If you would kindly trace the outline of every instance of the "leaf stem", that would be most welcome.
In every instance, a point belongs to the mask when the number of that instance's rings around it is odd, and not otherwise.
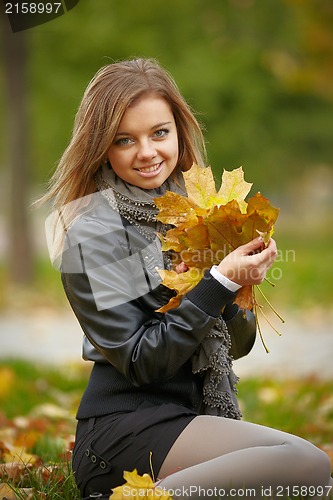
[[[264,339],[259,321],[258,314],[258,306],[260,311],[261,307],[256,300],[255,293],[255,288],[253,285],[252,290],[252,297],[254,309],[255,317],[256,324],[258,329],[261,341],[266,353],[268,353],[270,352],[264,340]]]
[[[285,321],[282,317],[276,310],[272,305],[260,288],[258,285],[255,285],[256,288],[260,293],[269,306],[276,315],[281,321],[283,323],[285,323]]]
[[[274,326],[271,322],[266,315],[263,310],[263,306],[262,306],[258,304],[257,305],[259,308],[260,312],[263,316],[272,329],[280,336],[282,336],[282,335]]]
[[[267,283],[273,287],[274,287],[277,285],[271,281],[266,277],[264,279]]]
[[[150,451],[149,456],[149,460],[151,472],[152,479],[155,484],[155,479],[154,472],[152,464],[152,451]]]
[[[259,333],[261,341],[267,354],[270,352],[264,340],[260,325],[258,318],[257,309],[258,304],[254,301],[255,317],[255,319]]]

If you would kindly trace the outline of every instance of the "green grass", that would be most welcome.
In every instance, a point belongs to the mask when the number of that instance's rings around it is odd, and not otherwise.
[[[74,366],[67,366],[60,369],[50,368],[19,360],[10,360],[0,362],[0,462],[7,461],[4,456],[8,447],[10,454],[17,453],[18,457],[15,461],[34,464],[25,467],[13,481],[4,474],[2,481],[14,489],[17,499],[26,499],[75,500],[80,498],[70,467],[70,452],[73,442],[76,424],[75,412],[86,383],[90,367]]]
[[[0,463],[2,455],[4,442],[39,459],[43,472],[35,467],[28,469],[16,481],[8,480],[8,484],[15,489],[16,499],[76,500],[80,498],[70,468],[69,458],[75,430],[75,412],[89,375],[90,365],[65,366],[57,369],[22,361],[9,360],[0,362]],[[245,420],[277,428],[301,436],[326,450],[333,462],[333,447],[332,443],[333,427],[333,381],[324,381],[312,377],[307,379],[275,380],[254,378],[241,380],[238,385],[240,403]],[[28,497],[27,492],[32,496]]]
[[[6,483],[15,495],[15,500],[80,500],[81,496],[76,486],[69,462],[54,465],[50,464],[43,469],[44,478],[42,479],[39,474],[34,471],[27,468],[24,477],[21,481],[8,481]]]
[[[71,410],[79,400],[83,392],[88,374],[89,367],[88,362],[86,369],[81,366],[68,366],[58,370],[20,360],[9,360],[4,363],[0,363],[0,408],[7,418],[13,418],[18,415],[26,415],[30,412],[38,405],[49,403]]]
[[[320,446],[331,445],[333,433],[333,382],[312,377],[304,379],[271,380],[249,379],[241,380],[239,384],[239,396],[245,419],[251,421],[283,430],[301,436]]]

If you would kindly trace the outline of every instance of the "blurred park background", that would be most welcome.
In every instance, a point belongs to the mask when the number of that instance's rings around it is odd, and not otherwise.
[[[10,308],[51,307],[65,304],[58,275],[49,264],[44,234],[44,220],[48,209],[32,210],[30,204],[45,191],[47,183],[70,137],[74,116],[86,85],[99,67],[115,60],[137,56],[155,57],[173,74],[181,90],[197,113],[205,129],[209,161],[219,182],[223,169],[231,170],[243,165],[246,180],[253,183],[252,195],[259,190],[281,209],[275,235],[281,252],[274,277],[278,283],[269,296],[280,309],[313,311],[324,308],[327,314],[331,311],[333,292],[332,242],[333,196],[333,7],[331,0],[175,0],[157,3],[152,0],[119,2],[114,0],[80,0],[73,9],[53,21],[14,34],[10,32],[8,19],[2,18],[2,47],[0,63],[0,120],[2,132],[0,136],[0,312]]]
[[[0,313],[1,345],[0,401],[7,418],[30,411],[39,402],[51,402],[73,413],[83,386],[80,380],[67,387],[60,375],[57,383],[28,365],[5,363],[20,351],[27,360],[68,362],[75,358],[79,361],[81,333],[70,311],[61,288],[59,273],[49,263],[43,224],[49,208],[31,209],[31,203],[45,192],[47,182],[69,140],[74,117],[85,87],[98,68],[115,60],[139,56],[156,57],[171,73],[204,126],[209,160],[219,184],[223,169],[230,170],[242,166],[247,181],[253,183],[251,194],[259,191],[281,210],[275,230],[280,255],[271,273],[276,286],[265,285],[265,292],[278,312],[288,320],[282,327],[273,315],[273,322],[283,334],[282,339],[270,331],[269,325],[262,320],[265,339],[271,348],[271,358],[265,358],[265,375],[293,375],[288,385],[256,379],[265,355],[262,347],[243,370],[247,377],[241,399],[247,417],[300,433],[323,445],[332,442],[333,428],[332,372],[333,336],[333,271],[332,260],[333,230],[333,0],[171,0],[164,2],[149,0],[80,0],[75,7],[59,18],[28,30],[12,33],[7,19],[1,12],[0,93]],[[63,395],[74,390],[70,399]]]

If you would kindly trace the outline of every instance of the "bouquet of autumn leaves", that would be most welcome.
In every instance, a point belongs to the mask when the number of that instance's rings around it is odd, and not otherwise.
[[[164,312],[178,306],[184,294],[191,290],[202,278],[206,269],[218,264],[231,251],[261,235],[266,246],[272,235],[279,211],[259,192],[245,202],[252,185],[244,180],[244,173],[241,167],[230,172],[224,170],[220,190],[216,190],[215,181],[210,167],[204,168],[194,164],[189,171],[183,173],[187,196],[168,191],[162,196],[154,200],[159,210],[157,220],[173,226],[165,235],[159,235],[162,245],[162,251],[172,251],[174,270],[159,270],[163,285],[177,292],[164,307],[158,310]],[[255,298],[255,286],[245,286],[238,291],[235,301],[241,308],[250,310],[259,306]],[[181,262],[186,272],[177,272],[175,266]]]

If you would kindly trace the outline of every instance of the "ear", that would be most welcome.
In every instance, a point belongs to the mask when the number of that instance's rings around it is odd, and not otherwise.
[[[106,155],[104,158],[103,156],[102,163],[102,164],[108,166],[110,169],[111,167],[111,165],[108,157]]]

